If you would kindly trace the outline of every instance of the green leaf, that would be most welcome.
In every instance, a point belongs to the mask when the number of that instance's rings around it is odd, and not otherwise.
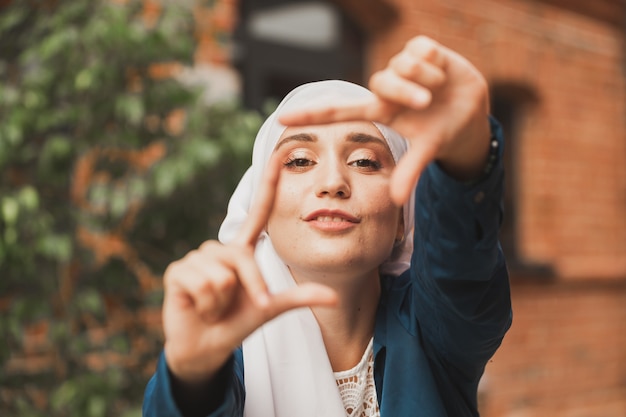
[[[4,262],[8,251],[7,251],[3,242],[1,238],[0,240],[0,266],[2,266]]]
[[[110,190],[105,184],[97,183],[91,185],[88,195],[88,199],[91,207],[97,209],[101,209],[105,208],[109,200]]]
[[[127,191],[134,201],[141,201],[145,200],[148,191],[148,187],[147,182],[145,178],[137,177],[133,177],[127,180],[127,185],[128,189]]]
[[[70,327],[67,322],[59,321],[54,321],[51,326],[49,336],[50,334],[50,339],[54,342],[64,341],[69,337],[70,333]]]
[[[157,196],[167,196],[171,194],[177,186],[176,177],[174,173],[175,167],[175,161],[168,160],[158,165],[155,170],[155,180],[154,178],[155,190]]]
[[[15,146],[19,144],[22,140],[23,136],[22,135],[22,131],[21,127],[16,123],[10,123],[10,122],[4,126],[4,129],[0,130],[0,141],[4,140],[8,144],[11,146]]]
[[[16,223],[18,218],[19,212],[19,205],[17,200],[11,197],[4,197],[2,200],[1,211],[4,222],[10,225]]]
[[[18,233],[14,225],[7,225],[7,226],[4,232],[4,241],[6,242],[7,246],[14,245],[17,241],[18,237]]]
[[[222,154],[222,150],[216,142],[201,138],[197,138],[196,140],[190,141],[184,149],[185,159],[196,162],[197,164],[207,166],[214,166],[218,161]]]
[[[18,414],[14,417],[20,416],[18,417],[40,417],[41,415],[36,409],[32,402],[26,397],[19,396],[15,399],[15,403]]]
[[[121,335],[118,335],[110,340],[109,344],[111,348],[115,351],[123,353],[128,353],[130,350],[130,344],[127,338]],[[115,379],[115,375],[110,378]]]
[[[53,392],[51,396],[51,406],[54,411],[59,411],[66,407],[71,405],[77,398],[79,389],[75,381],[70,380],[62,383],[60,387]]]
[[[91,347],[90,343],[83,337],[72,337],[69,341],[69,346],[68,351],[73,355],[79,356],[89,351]]]
[[[61,160],[67,158],[73,154],[73,148],[72,141],[68,136],[62,135],[51,135],[44,145],[43,149],[41,151],[41,159],[42,163],[49,163],[55,160]]]
[[[77,75],[74,82],[75,88],[80,91],[81,90],[87,90],[92,86],[94,79],[92,72],[90,69],[87,68],[80,71]]]
[[[142,99],[139,95],[127,94],[119,97],[116,102],[116,114],[122,119],[127,121],[133,126],[139,126],[145,113]]]
[[[18,315],[16,313],[14,318],[13,316],[10,321],[8,323],[8,331],[13,340],[19,340],[21,337],[23,333],[23,327],[19,319],[22,318]]]
[[[96,314],[100,314],[104,312],[104,306],[103,301],[101,295],[97,291],[93,290],[85,290],[78,295],[77,302],[77,306],[81,311]]]
[[[21,189],[17,197],[21,205],[28,211],[33,211],[39,207],[39,195],[36,189],[31,185],[27,185]]]
[[[38,241],[37,248],[38,253],[42,254],[43,256],[63,262],[67,262],[71,258],[73,247],[72,238],[67,234],[50,234],[44,236]]]
[[[39,91],[33,90],[29,90],[24,93],[23,101],[26,109],[33,110],[43,107],[46,101],[45,97]]]
[[[136,407],[138,408],[134,408],[124,411],[120,417],[141,417],[142,415],[142,411],[140,407]]]
[[[19,101],[20,95],[19,90],[13,86],[6,84],[4,85],[0,84],[1,91],[0,98],[0,104],[4,104],[8,108],[14,105]]]
[[[6,8],[9,10],[4,10],[0,15],[0,35],[4,33],[8,32],[17,25],[24,20],[27,12],[27,8]]]
[[[115,189],[110,198],[109,203],[109,207],[111,215],[118,218],[125,214],[128,209],[129,203],[129,199],[124,189]]]
[[[65,27],[59,30],[53,32],[48,36],[43,39],[38,49],[40,60],[45,61],[58,54],[60,55],[69,48],[73,46],[72,44],[78,39],[78,34],[75,28],[70,26],[71,27]]]
[[[104,417],[106,413],[107,405],[107,401],[101,396],[94,396],[88,399],[87,416],[90,417]]]

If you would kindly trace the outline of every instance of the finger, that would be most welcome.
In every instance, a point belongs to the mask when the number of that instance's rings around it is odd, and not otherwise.
[[[406,45],[404,51],[408,52],[415,57],[428,62],[445,71],[447,64],[446,48],[442,45],[429,37],[423,36],[417,36],[409,41]]]
[[[254,251],[246,252],[231,252],[228,260],[227,260],[237,275],[239,282],[255,305],[262,308],[266,307],[269,302],[270,295],[265,281],[254,257]]]
[[[195,269],[195,274],[191,277],[195,282],[191,283],[190,288],[197,312],[203,319],[206,323],[211,323],[222,317],[232,304],[236,291],[238,283],[237,275],[234,270],[225,264],[215,263],[209,264],[199,256],[190,259],[191,266]]]
[[[406,154],[402,157],[394,170],[390,182],[390,192],[392,201],[397,205],[400,206],[407,202],[416,185],[420,175],[430,162],[434,160],[437,153],[437,147],[427,140],[414,140],[411,144]]]
[[[423,110],[431,103],[432,97],[430,90],[416,83],[401,76],[391,69],[387,69],[376,73],[371,77],[369,85],[371,91],[384,100],[417,110]]]
[[[446,80],[446,76],[443,70],[437,66],[406,51],[405,50],[391,59],[389,66],[395,72],[402,77],[414,82],[423,87],[430,90],[436,89],[444,84]]]
[[[277,187],[279,181],[281,164],[280,159],[274,153],[270,158],[262,178],[260,186],[246,220],[233,243],[240,246],[255,246],[259,236],[264,229],[273,207]]]
[[[249,247],[225,246],[213,241],[209,241],[200,246],[196,266],[204,275],[212,277],[212,286],[216,293],[216,303],[231,303],[235,288],[240,284],[253,302],[260,306],[267,305],[269,294],[267,286],[254,257],[254,248]],[[219,262],[214,262],[209,266],[202,258],[216,255]],[[220,294],[221,290],[225,293]]]
[[[328,287],[320,284],[312,283],[305,283],[289,289],[277,294],[273,295],[266,311],[265,321],[269,320],[283,313],[297,308],[319,306],[327,306],[329,307],[336,306],[338,302],[338,297],[335,291]]]
[[[181,310],[194,310],[196,315],[209,322],[212,321],[221,314],[215,311],[217,303],[214,290],[209,279],[200,272],[188,256],[184,261],[179,261],[171,265],[166,272],[166,300],[176,303]],[[169,302],[164,303],[169,305]]]
[[[311,125],[350,121],[359,121],[363,120],[384,122],[390,113],[390,104],[381,102],[377,97],[371,97],[366,99],[336,103],[324,106],[306,108],[290,111],[280,115],[279,119],[281,123],[287,126],[294,126]]]

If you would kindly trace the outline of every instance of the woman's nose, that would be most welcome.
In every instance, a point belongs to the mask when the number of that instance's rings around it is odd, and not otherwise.
[[[334,164],[321,167],[318,171],[318,175],[316,187],[316,195],[319,197],[327,196],[334,197],[346,198],[350,197],[351,191],[349,181],[345,169]]]

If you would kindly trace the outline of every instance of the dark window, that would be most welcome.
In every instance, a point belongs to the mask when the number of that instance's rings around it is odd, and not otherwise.
[[[235,41],[236,45],[234,63],[240,72],[243,80],[243,94],[244,102],[248,107],[260,109],[268,99],[280,99],[293,88],[303,83],[327,79],[342,79],[362,84],[364,68],[363,56],[364,36],[360,28],[333,2],[322,0],[311,1],[295,0],[241,0],[239,25],[235,32]]]
[[[537,104],[538,98],[532,90],[524,86],[513,84],[495,84],[492,89],[491,94],[492,113],[501,123],[505,137],[505,148],[503,161],[505,170],[504,218],[500,233],[500,241],[510,269],[515,272],[523,272],[535,276],[549,276],[553,275],[552,269],[547,265],[532,264],[523,260],[519,252],[517,243],[519,214],[518,209],[518,191],[520,177],[523,173],[517,164],[519,152],[522,146],[520,132],[521,127],[530,113]]]

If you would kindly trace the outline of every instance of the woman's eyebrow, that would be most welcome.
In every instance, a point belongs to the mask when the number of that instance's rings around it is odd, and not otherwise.
[[[387,147],[387,143],[383,140],[375,136],[360,132],[355,132],[348,135],[348,139],[350,142],[361,143],[379,143]]]
[[[298,133],[284,138],[278,142],[274,149],[275,150],[279,149],[283,144],[294,141],[303,142],[317,142],[318,139],[316,135],[307,133]]]

